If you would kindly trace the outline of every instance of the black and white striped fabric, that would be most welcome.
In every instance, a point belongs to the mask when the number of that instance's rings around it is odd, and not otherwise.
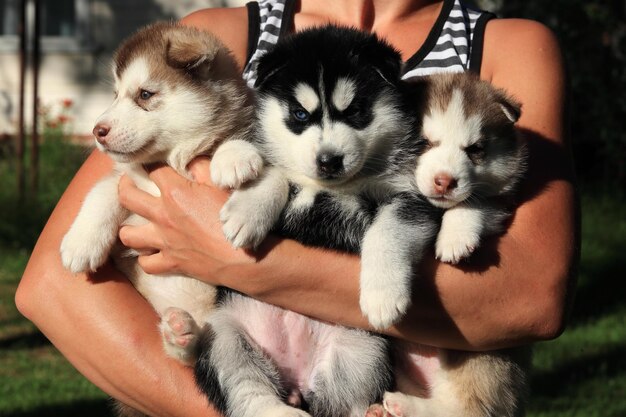
[[[258,18],[260,22],[257,45],[249,59],[242,76],[249,86],[253,87],[256,81],[256,68],[258,64],[258,59],[270,48],[277,43],[281,33],[289,28],[282,29],[283,17],[287,0],[260,0],[258,6]],[[255,4],[248,4],[249,18],[254,16],[254,11]],[[250,23],[250,30],[254,29],[251,21]]]
[[[479,72],[482,56],[483,35],[486,22],[495,16],[490,13],[470,8],[458,0],[444,0],[440,14],[423,45],[406,63],[403,79],[443,72],[460,72],[469,70]],[[274,45],[282,35],[288,32],[293,22],[293,6],[296,0],[259,0],[258,5],[254,2],[247,4],[250,25],[248,62],[244,70],[243,76],[249,86],[253,87],[256,80],[256,69],[259,57]]]
[[[484,27],[487,21],[494,17],[493,14],[469,8],[458,0],[447,1],[443,4],[441,13],[423,47],[407,61],[406,69],[403,79],[443,72],[461,72],[469,70],[479,70],[482,50]]]

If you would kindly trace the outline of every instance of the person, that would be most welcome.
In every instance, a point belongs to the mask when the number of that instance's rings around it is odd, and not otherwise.
[[[391,336],[426,345],[465,350],[488,350],[555,338],[562,332],[571,300],[579,243],[577,201],[565,124],[565,78],[560,51],[554,35],[540,23],[517,19],[494,19],[478,16],[473,22],[472,57],[460,63],[498,87],[503,88],[524,105],[519,130],[527,136],[531,154],[528,179],[523,186],[523,199],[506,234],[486,241],[471,262],[463,266],[444,265],[431,258],[420,265],[419,278],[414,283],[413,307],[401,323],[385,331]],[[218,415],[194,386],[192,371],[165,357],[156,327],[159,318],[122,275],[109,265],[88,276],[73,276],[61,267],[58,247],[88,190],[113,167],[109,158],[95,150],[79,170],[53,212],[34,249],[15,297],[20,312],[33,321],[79,371],[110,395],[143,412],[157,416]],[[208,176],[209,160],[197,159],[190,167],[196,181],[184,180],[167,167],[157,167],[150,174],[163,193],[159,199],[140,192],[128,178],[120,182],[120,199],[126,207],[150,220],[144,227],[123,227],[119,236],[127,246],[150,251],[138,261],[147,273],[183,273],[214,284],[230,287],[255,298],[326,321],[367,328],[358,303],[359,260],[356,256],[303,246],[295,241],[269,237],[256,253],[233,249],[223,237],[217,213],[229,194],[211,186]],[[227,44],[243,71],[249,57],[280,35],[331,22],[373,31],[390,42],[415,69],[436,48],[447,23],[453,36],[464,20],[451,16],[452,7],[459,7],[458,0],[343,0],[268,1],[260,7],[200,10],[182,18],[182,23],[215,33]],[[281,12],[267,20],[267,11]]]

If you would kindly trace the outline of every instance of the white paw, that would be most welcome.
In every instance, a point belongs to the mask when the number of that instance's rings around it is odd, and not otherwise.
[[[412,402],[412,397],[398,392],[385,392],[383,400],[383,407],[389,414],[394,417],[410,417],[413,415],[412,410],[413,409]]]
[[[263,210],[255,200],[248,198],[243,194],[235,191],[220,211],[220,219],[223,225],[223,231],[226,238],[235,248],[253,248],[258,246],[265,238],[273,225],[273,220],[268,216],[264,216]]]
[[[260,417],[311,417],[311,415],[300,409],[294,408],[284,404],[277,405],[271,406],[261,411],[258,415]]]
[[[470,256],[478,246],[480,238],[477,233],[460,231],[456,231],[446,233],[442,231],[438,236],[435,250],[437,259],[441,260],[443,262],[455,264]]]
[[[197,348],[200,329],[193,318],[187,311],[173,307],[166,309],[161,319],[160,328],[166,353],[171,357],[180,361],[188,365],[192,365],[197,358]]]
[[[376,289],[361,290],[360,299],[360,306],[363,313],[374,328],[379,329],[385,329],[396,323],[403,317],[411,303],[410,291],[400,292],[391,288],[380,288]]]
[[[113,242],[106,232],[100,236],[96,234],[85,232],[80,226],[72,227],[64,237],[61,244],[60,251],[63,266],[73,273],[78,273],[91,271],[95,271],[107,261]]]
[[[223,144],[218,148],[213,157],[211,163],[211,178],[214,184],[222,188],[229,188],[238,189],[243,184],[259,177],[263,169],[263,159],[258,150],[251,144],[247,142],[239,140],[234,140]]]

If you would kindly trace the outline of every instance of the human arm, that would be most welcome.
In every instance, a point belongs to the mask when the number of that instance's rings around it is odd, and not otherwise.
[[[88,159],[67,189],[51,216],[34,249],[16,294],[16,303],[21,313],[35,323],[49,339],[78,370],[107,393],[140,410],[159,416],[210,415],[206,399],[196,389],[191,371],[165,355],[157,328],[158,318],[151,306],[141,297],[127,279],[108,264],[93,275],[73,274],[62,268],[59,252],[60,242],[75,216],[84,197],[98,179],[110,173],[112,165],[108,157],[96,150]]]
[[[485,267],[479,270],[460,269],[431,260],[424,263],[414,284],[414,306],[405,320],[388,333],[413,341],[440,346],[467,349],[487,349],[554,337],[562,330],[577,247],[575,198],[567,149],[563,141],[563,106],[564,84],[558,48],[550,33],[530,21],[512,22],[519,26],[510,31],[510,20],[488,25],[483,77],[504,88],[524,104],[524,114],[519,126],[537,133],[531,139],[531,173],[525,193],[527,198],[517,211],[513,224],[503,237],[486,242],[483,253],[498,253],[499,261],[484,260]],[[147,271],[176,270],[241,291],[259,299],[321,319],[361,327],[367,327],[358,306],[358,281],[359,261],[356,257],[313,248],[306,248],[293,241],[270,238],[261,249],[261,256],[255,261],[225,247],[220,234],[216,207],[210,203],[202,215],[205,223],[189,222],[192,233],[207,238],[193,246],[197,256],[190,262],[183,247],[176,248],[177,241],[186,237],[174,237],[185,228],[179,216],[192,201],[213,201],[224,194],[208,187],[175,181],[166,167],[153,172],[153,178],[162,187],[163,198],[146,203],[158,218],[152,218],[158,236],[173,237],[169,242],[150,241],[152,234],[142,230],[123,230],[121,235],[126,244],[159,248],[160,254],[140,260]],[[126,182],[122,189],[122,196],[133,188]],[[502,55],[502,51],[516,51],[512,56]],[[196,195],[186,194],[191,189]],[[150,218],[150,213],[140,213]]]

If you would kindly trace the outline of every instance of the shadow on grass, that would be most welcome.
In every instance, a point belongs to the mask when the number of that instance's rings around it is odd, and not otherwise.
[[[83,417],[87,416],[92,417],[110,417],[114,416],[110,404],[110,400],[102,399],[104,400],[78,401],[67,404],[41,407],[28,411],[17,411],[6,414],[6,417]]]
[[[608,260],[600,262],[587,262],[581,266],[581,276],[588,278],[583,282],[579,282],[576,298],[570,319],[572,324],[580,323],[598,318],[614,311],[624,305],[626,298],[626,280],[623,279],[623,275],[626,270],[626,259],[622,257],[616,256]]]
[[[45,346],[51,345],[51,342],[40,332],[37,331],[25,334],[20,334],[0,339],[0,350],[7,350],[25,348],[30,349]]]
[[[535,371],[532,376],[531,384],[532,394],[531,398],[537,395],[544,397],[552,397],[563,396],[577,391],[580,385],[595,379],[604,380],[622,375],[626,372],[626,345],[621,345],[603,351],[593,355],[586,355],[582,353],[575,358],[561,363],[553,369],[548,371]]]

